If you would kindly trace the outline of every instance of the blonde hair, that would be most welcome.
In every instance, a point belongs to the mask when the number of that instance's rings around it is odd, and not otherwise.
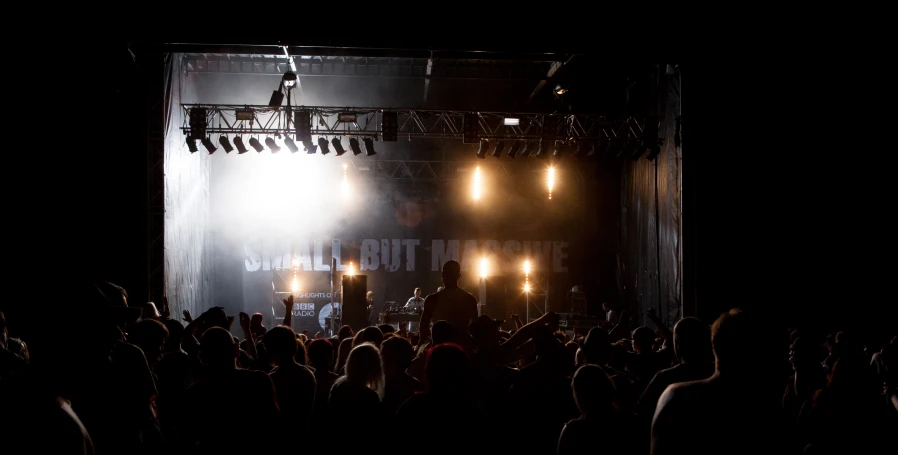
[[[365,342],[353,348],[349,354],[345,368],[346,380],[362,385],[376,392],[381,399],[384,397],[384,385],[385,381],[382,362],[379,350],[375,345],[369,342]]]

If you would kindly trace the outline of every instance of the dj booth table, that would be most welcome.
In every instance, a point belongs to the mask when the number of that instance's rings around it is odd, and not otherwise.
[[[395,330],[399,330],[400,325],[406,325],[409,332],[418,332],[418,326],[421,316],[420,312],[384,312],[379,314],[378,319],[378,324],[390,324]]]

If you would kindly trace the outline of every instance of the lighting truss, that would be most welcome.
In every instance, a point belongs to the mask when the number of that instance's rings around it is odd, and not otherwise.
[[[646,120],[633,117],[615,118],[601,115],[491,112],[477,112],[479,139],[497,139],[535,141],[545,136],[543,125],[555,124],[555,137],[560,140],[611,142],[641,142]],[[423,138],[448,139],[463,139],[463,119],[467,111],[334,107],[308,106],[293,106],[294,111],[309,111],[311,115],[311,134],[322,136],[357,136],[382,138],[381,121],[383,112],[395,112],[398,116],[398,128],[397,135],[400,139]],[[254,134],[265,135],[294,134],[295,130],[285,107],[275,108],[267,106],[182,104],[185,119],[190,119],[190,109],[206,109],[206,134]],[[340,114],[355,113],[356,122],[340,122]],[[519,118],[519,125],[504,125],[506,117]],[[190,135],[191,125],[185,120],[180,129]],[[241,111],[241,120],[237,120],[237,111]]]
[[[522,174],[532,174],[536,172],[544,172],[544,168],[540,165],[534,165],[527,161],[489,161],[473,164],[469,161],[408,160],[362,160],[349,160],[350,165],[358,177],[371,180],[406,181],[429,181],[433,182],[450,181],[469,178],[471,174],[477,166],[487,169],[493,169],[494,175],[502,175],[508,178],[513,178]],[[582,179],[587,179],[586,175],[581,171],[581,167],[575,167],[578,176]]]

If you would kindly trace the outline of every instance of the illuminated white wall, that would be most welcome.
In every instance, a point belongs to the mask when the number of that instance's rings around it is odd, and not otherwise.
[[[209,233],[209,201],[211,162],[197,155],[205,152],[199,143],[201,151],[191,155],[186,146],[185,137],[180,129],[184,120],[180,103],[196,103],[191,86],[186,80],[186,74],[182,70],[180,54],[173,54],[169,104],[169,116],[166,129],[164,166],[165,178],[165,215],[164,219],[165,265],[165,289],[171,308],[173,317],[180,318],[181,310],[188,309],[195,317],[212,305],[210,279],[213,274],[211,256],[211,237]]]

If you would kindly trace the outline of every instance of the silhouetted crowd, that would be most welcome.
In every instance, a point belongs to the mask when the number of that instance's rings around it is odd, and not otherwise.
[[[526,325],[514,315],[514,330],[502,330],[502,323],[487,316],[468,317],[473,296],[458,288],[459,267],[447,263],[442,274],[445,288],[425,299],[425,313],[434,320],[417,335],[385,324],[354,331],[345,325],[334,338],[292,330],[293,297],[284,300],[284,324],[266,329],[262,315],[229,315],[218,306],[194,317],[186,311],[174,318],[167,303],[133,305],[124,289],[110,283],[74,282],[65,303],[48,303],[44,318],[21,321],[0,317],[0,454],[131,454],[362,453],[394,453],[659,454],[732,453],[759,454],[894,453],[898,414],[898,336],[874,346],[872,334],[841,332],[820,339],[804,329],[780,330],[770,318],[736,308],[709,322],[683,317],[670,329],[650,310],[645,317],[652,325],[635,327],[626,310],[614,322],[573,337],[558,329],[559,317],[551,312]]]

